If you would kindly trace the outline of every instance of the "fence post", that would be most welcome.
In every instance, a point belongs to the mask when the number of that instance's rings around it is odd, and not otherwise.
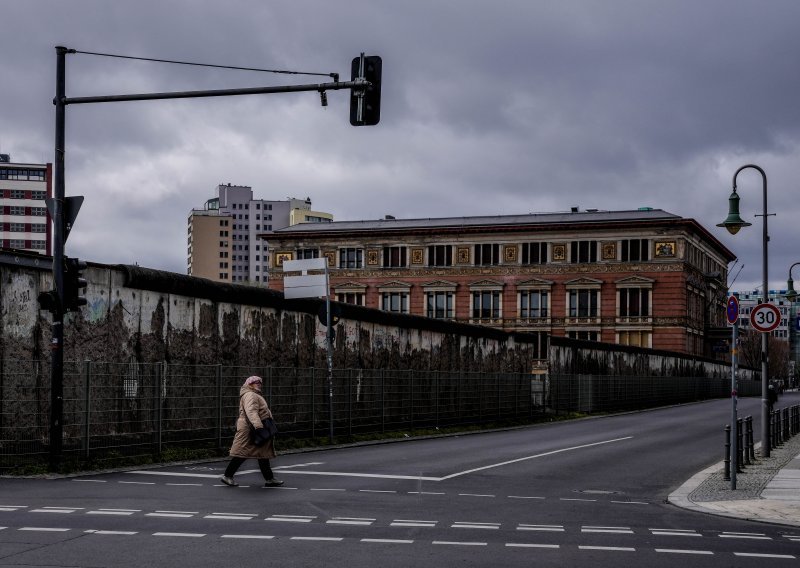
[[[737,432],[736,430],[737,440],[736,452],[737,454],[736,465],[736,469],[739,474],[743,472],[744,453],[743,440],[743,421],[740,417],[737,421]]]
[[[311,367],[311,426],[311,433],[312,439],[315,438],[315,424],[316,420],[315,409],[315,382],[316,376],[315,371],[315,367]]]
[[[386,415],[385,400],[385,374],[383,369],[380,369],[380,386],[381,408],[381,434],[385,433],[385,419]]]
[[[411,433],[413,436],[414,428],[414,370],[410,368],[409,373],[409,379],[410,401],[410,427]]]
[[[160,363],[156,364],[157,387],[156,391],[157,401],[157,423],[156,452],[159,456],[162,452],[163,404],[162,392],[165,390],[165,377],[167,373],[167,362],[165,361]]]
[[[216,386],[217,408],[217,448],[222,449],[222,421],[223,417],[222,414],[223,410],[222,395],[222,368],[221,364],[216,364]]]
[[[723,479],[727,481],[727,480],[731,480],[730,455],[731,439],[731,426],[726,424],[725,431],[725,443],[724,466],[724,474]],[[736,489],[732,485],[731,489]]]
[[[439,427],[439,371],[431,371],[435,374],[433,375],[435,394],[435,428],[438,429]]]
[[[744,465],[751,465],[752,437],[752,416],[747,416],[744,420],[745,427],[744,440],[744,455],[743,460]]]
[[[88,360],[84,360],[84,385],[85,391],[84,395],[85,413],[84,438],[84,457],[88,460],[90,456],[90,425],[91,415],[90,406],[91,402],[90,393],[90,371],[91,361],[87,359]]]
[[[347,408],[348,416],[348,435],[351,440],[352,438],[352,429],[353,421],[352,408],[353,398],[352,387],[353,383],[352,370],[348,369],[346,374],[347,386],[347,394],[348,404]]]

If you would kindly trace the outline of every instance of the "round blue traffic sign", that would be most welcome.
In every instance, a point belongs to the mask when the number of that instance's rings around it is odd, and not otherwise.
[[[727,303],[727,307],[726,311],[728,323],[732,325],[738,321],[739,315],[739,304],[738,299],[734,296],[729,296]]]

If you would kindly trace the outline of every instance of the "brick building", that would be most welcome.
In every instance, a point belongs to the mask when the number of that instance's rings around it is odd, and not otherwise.
[[[371,221],[345,221],[315,225],[296,225],[262,235],[274,253],[270,268],[269,288],[283,290],[281,262],[286,259],[327,257],[333,299],[388,311],[453,320],[537,334],[543,351],[550,335],[675,351],[696,355],[714,356],[715,332],[725,327],[727,266],[736,257],[697,221],[650,208],[628,211],[580,211],[575,207],[572,212],[501,216],[416,219],[387,219]]]

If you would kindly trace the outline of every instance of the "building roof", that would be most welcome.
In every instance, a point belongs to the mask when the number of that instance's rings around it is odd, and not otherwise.
[[[620,211],[607,211],[593,210],[569,212],[482,216],[433,218],[361,220],[357,221],[335,221],[331,223],[310,225],[303,224],[286,227],[275,231],[275,235],[290,235],[296,233],[327,233],[380,230],[381,231],[444,228],[466,228],[514,226],[525,225],[553,225],[577,223],[603,223],[633,221],[678,220],[682,217],[659,209],[643,208],[638,210]]]

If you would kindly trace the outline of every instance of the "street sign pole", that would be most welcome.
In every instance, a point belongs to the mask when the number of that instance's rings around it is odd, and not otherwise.
[[[738,403],[737,376],[738,354],[738,337],[739,325],[737,320],[733,323],[732,334],[731,365],[731,396],[732,402],[731,425],[731,442],[730,446],[731,450],[730,463],[730,486],[731,490],[737,490],[738,446],[738,416],[737,407]]]
[[[326,306],[326,316],[327,332],[326,336],[327,342],[327,370],[329,397],[329,439],[331,444],[333,444],[334,436],[334,407],[333,384],[333,337],[330,290],[329,275],[326,257],[325,264]]]
[[[737,487],[738,447],[738,402],[737,381],[739,314],[739,305],[737,296],[734,294],[729,297],[727,305],[727,320],[732,326],[731,361],[731,398],[732,402],[731,413],[730,444],[730,489],[734,491]]]

